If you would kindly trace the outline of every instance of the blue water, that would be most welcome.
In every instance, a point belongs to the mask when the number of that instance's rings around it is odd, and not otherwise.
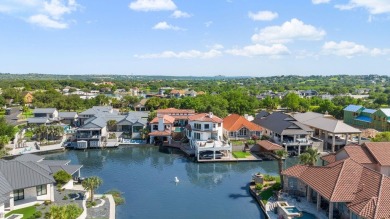
[[[288,213],[300,213],[300,211],[295,207],[284,207]]]
[[[196,163],[176,149],[162,149],[152,146],[129,146],[115,149],[93,150],[82,151],[72,150],[61,153],[46,155],[46,159],[70,159],[72,164],[82,164],[81,175],[85,177],[96,175],[103,179],[103,185],[97,190],[98,194],[114,188],[122,191],[126,200],[126,204],[116,207],[116,217],[120,219],[125,218],[242,218],[264,218],[263,213],[248,191],[247,186],[252,174],[258,172],[277,175],[278,171],[276,161],[257,162],[209,163]],[[176,175],[180,181],[176,186],[173,180]]]
[[[316,219],[318,218],[314,215],[310,213],[303,211],[302,214],[302,216],[298,218],[303,219]]]

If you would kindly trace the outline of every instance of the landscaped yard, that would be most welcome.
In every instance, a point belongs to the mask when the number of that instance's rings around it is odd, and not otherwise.
[[[233,146],[241,146],[245,144],[245,142],[241,140],[232,140],[231,142]]]
[[[7,217],[11,215],[12,214],[23,214],[23,219],[26,219],[32,217],[36,211],[36,207],[35,206],[31,206],[29,207],[28,207],[12,211],[6,214],[5,217]]]
[[[265,205],[268,201],[268,199],[274,195],[274,191],[276,191],[280,189],[280,176],[274,176],[275,178],[276,183],[268,188],[260,192],[261,200]]]
[[[249,152],[235,151],[231,153],[233,154],[232,155],[236,158],[246,158],[246,157],[251,155]]]
[[[27,118],[25,119],[32,117],[33,117],[33,112],[30,108],[27,112],[24,112],[21,114],[22,118]]]

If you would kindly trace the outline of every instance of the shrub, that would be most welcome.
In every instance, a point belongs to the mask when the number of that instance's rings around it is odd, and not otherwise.
[[[117,190],[113,189],[114,190],[111,190],[105,193],[106,194],[111,194],[113,197],[114,201],[116,205],[120,205],[124,203],[125,201],[125,200],[122,196],[121,192]]]
[[[278,183],[275,183],[272,187],[273,190],[277,191],[281,189],[282,187],[280,182],[276,182]]]
[[[49,200],[45,200],[44,202],[44,206],[45,204],[46,206],[51,204],[51,201]]]
[[[68,200],[68,196],[65,196],[61,199],[64,200]]]
[[[255,185],[255,189],[258,190],[262,190],[263,188],[263,184],[258,183]]]
[[[59,170],[61,171],[56,172],[53,176],[57,183],[61,184],[65,184],[71,180],[72,178],[72,176],[65,171],[63,170]]]
[[[42,216],[42,212],[41,211],[37,211],[34,213],[34,217],[37,218],[41,218]]]
[[[263,179],[266,181],[274,181],[275,179],[276,178],[272,176],[267,174],[268,175],[264,175]]]
[[[250,145],[251,145],[255,144],[255,140],[247,140],[247,144]]]

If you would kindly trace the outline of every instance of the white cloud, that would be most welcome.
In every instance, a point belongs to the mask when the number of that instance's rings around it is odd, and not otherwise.
[[[133,57],[144,59],[168,58],[190,59],[199,58],[204,59],[208,59],[217,57],[222,55],[221,51],[215,49],[211,49],[211,50],[204,52],[203,52],[196,50],[192,50],[180,52],[169,51],[165,51],[161,53],[149,54],[140,55],[136,55]]]
[[[277,18],[278,17],[278,13],[269,11],[259,11],[255,13],[251,12],[248,12],[248,16],[253,20],[258,21],[270,21]]]
[[[315,4],[323,4],[328,3],[331,1],[329,0],[312,0],[312,3]]]
[[[270,46],[258,44],[253,44],[255,45],[244,46],[246,47],[236,49],[226,50],[225,52],[232,55],[241,56],[251,57],[256,56],[275,56],[286,55],[290,53],[289,49],[284,45],[280,44],[274,44]]]
[[[159,30],[176,30],[174,31],[181,30],[185,30],[181,28],[167,23],[167,22],[164,21],[162,22],[157,23],[155,26],[154,25],[152,29]]]
[[[39,15],[34,15],[29,18],[28,17],[28,22],[42,27],[60,29],[64,29],[68,28],[68,24],[51,19],[49,16],[41,14],[37,14]]]
[[[224,48],[224,46],[220,44],[215,44],[212,46],[210,47],[215,50],[219,50]]]
[[[176,18],[188,18],[192,16],[191,14],[178,10],[175,10],[171,15],[171,17]]]
[[[69,27],[69,24],[74,20],[70,19],[68,20],[63,17],[66,15],[68,15],[78,10],[81,6],[74,0],[4,0],[0,2],[0,13],[4,13],[8,14],[12,16],[15,15],[32,24],[40,26],[49,28],[64,29]]]
[[[207,28],[211,26],[213,23],[213,21],[208,21],[204,23]]]
[[[370,14],[377,14],[390,13],[390,1],[386,0],[349,0],[348,4],[342,5],[336,5],[335,7],[341,10],[351,10],[355,8],[364,8],[369,11]]]
[[[259,33],[252,35],[252,41],[255,42],[278,43],[285,43],[290,42],[296,40],[320,40],[327,34],[324,30],[314,27],[315,26],[305,24],[301,21],[295,18],[291,20],[284,23],[280,26],[272,26],[266,27],[260,30]]]
[[[135,1],[130,3],[129,6],[130,9],[138,11],[159,11],[170,10],[174,10],[177,8],[175,4],[172,0],[137,0]]]
[[[322,50],[323,54],[331,55],[344,56],[348,58],[352,58],[352,57],[360,55],[364,55],[377,56],[390,54],[390,50],[388,49],[382,49],[376,48],[370,49],[363,45],[348,41],[342,41],[338,43],[333,41],[329,41],[331,42],[327,42],[323,45]]]
[[[54,18],[57,19],[61,18],[64,14],[68,14],[72,12],[77,10],[78,5],[75,0],[68,0],[68,4],[64,4],[62,0],[51,0],[51,2],[44,2],[44,10],[50,15]]]

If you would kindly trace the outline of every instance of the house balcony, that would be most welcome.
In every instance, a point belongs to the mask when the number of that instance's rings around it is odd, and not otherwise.
[[[202,151],[216,151],[227,150],[231,151],[232,149],[232,144],[228,144],[227,142],[223,141],[210,140],[204,141],[198,140],[195,140],[191,141],[191,146],[195,148],[195,151],[196,153]]]
[[[94,135],[88,134],[78,133],[77,135],[76,133],[76,138],[79,139],[99,139],[103,136],[99,135]]]

